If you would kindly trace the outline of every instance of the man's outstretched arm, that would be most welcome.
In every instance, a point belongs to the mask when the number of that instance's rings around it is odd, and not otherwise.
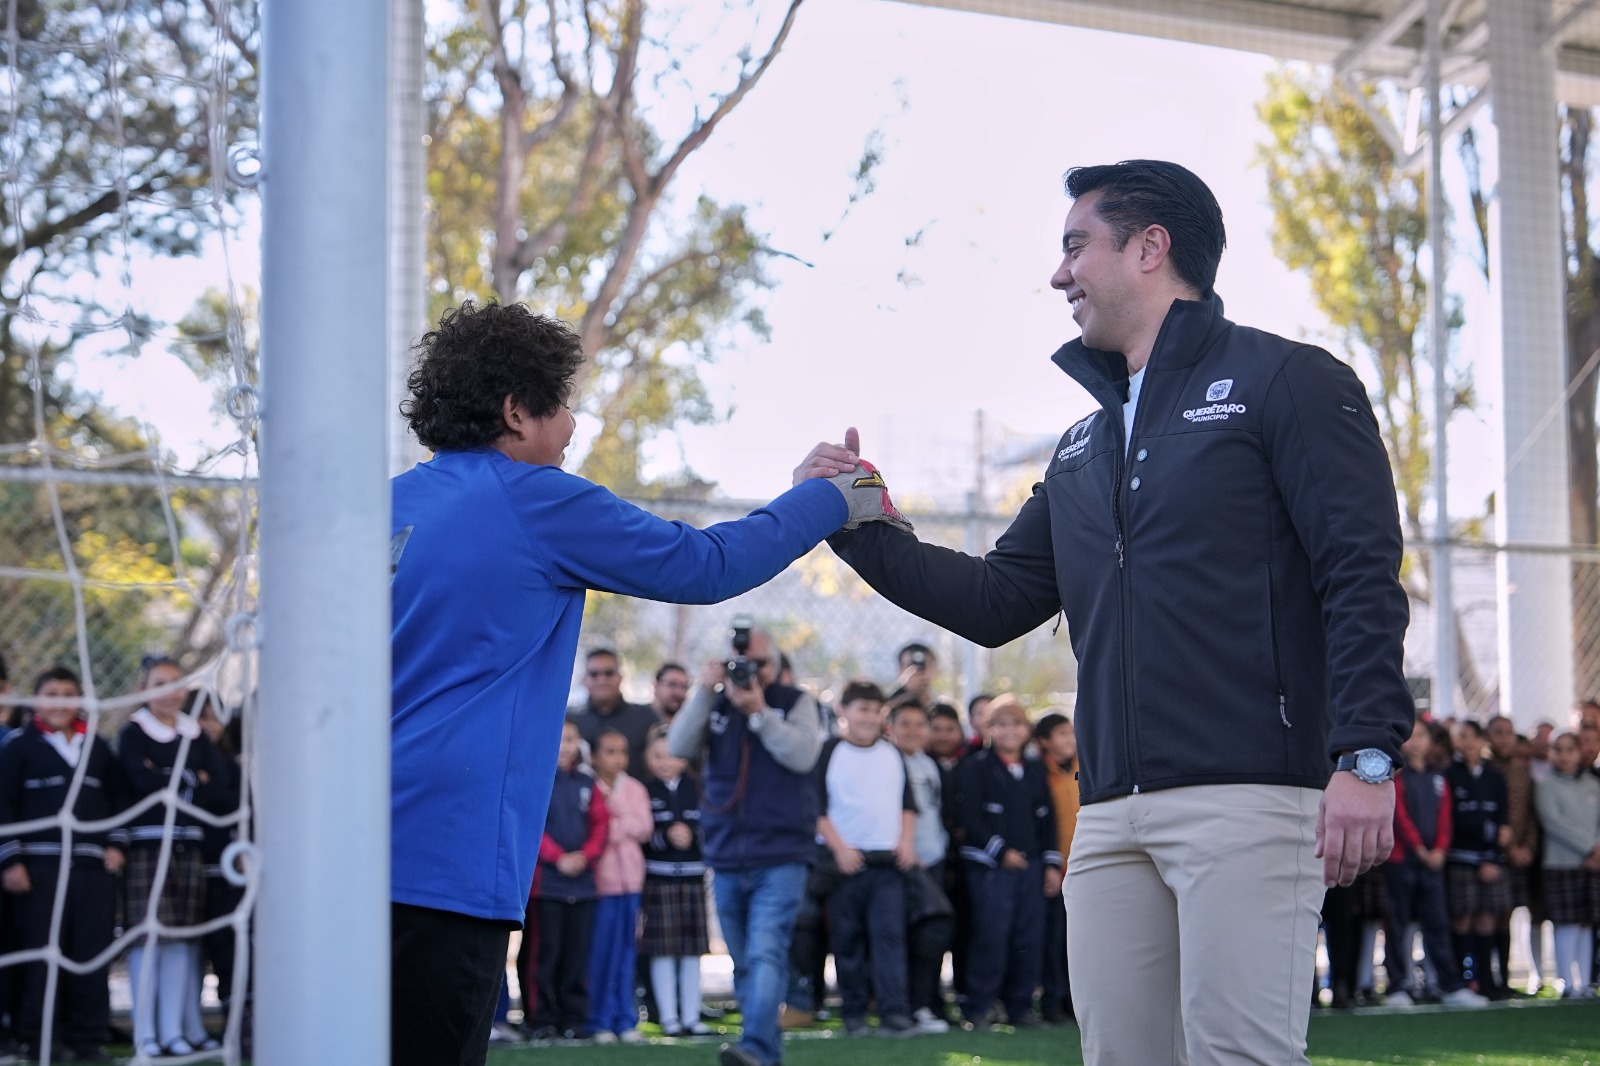
[[[1042,486],[1038,486],[993,551],[981,558],[921,542],[898,518],[884,488],[882,507],[893,515],[829,537],[829,544],[871,587],[895,604],[931,622],[986,646],[996,647],[1029,632],[1060,610],[1048,504]],[[841,466],[859,454],[859,436],[854,429],[847,431],[845,445],[832,452],[820,445],[807,460],[814,464]],[[812,476],[830,476],[823,469]]]

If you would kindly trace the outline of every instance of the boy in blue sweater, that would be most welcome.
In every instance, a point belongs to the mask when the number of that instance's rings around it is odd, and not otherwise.
[[[576,425],[567,404],[586,354],[571,327],[517,305],[466,305],[451,311],[423,338],[402,411],[433,458],[394,479],[392,521],[392,1058],[396,1064],[483,1063],[510,932],[522,923],[555,772],[556,750],[587,589],[674,602],[713,603],[756,587],[841,527],[878,519],[904,523],[890,503],[881,478],[832,446],[818,446],[795,472],[804,482],[743,520],[700,530],[658,518],[559,468]]]

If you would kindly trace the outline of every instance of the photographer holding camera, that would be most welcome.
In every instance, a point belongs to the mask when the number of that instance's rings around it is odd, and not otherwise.
[[[707,666],[700,686],[672,722],[668,735],[669,750],[679,758],[703,757],[702,821],[705,861],[715,874],[713,885],[720,926],[735,964],[735,993],[745,1021],[739,1044],[721,1048],[721,1066],[773,1066],[783,1059],[777,1014],[786,987],[790,938],[803,896],[816,833],[818,802],[809,776],[821,748],[820,715],[816,700],[804,691],[777,683],[779,652],[770,634],[741,617],[733,621],[733,658]]]

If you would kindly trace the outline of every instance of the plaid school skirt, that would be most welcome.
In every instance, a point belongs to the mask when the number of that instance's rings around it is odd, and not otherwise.
[[[1350,889],[1353,893],[1352,918],[1364,922],[1369,921],[1386,922],[1388,917],[1387,873],[1380,865],[1357,877]]]
[[[157,907],[158,918],[163,925],[176,927],[198,925],[203,921],[207,889],[200,843],[174,841]],[[130,928],[144,920],[153,890],[160,850],[158,844],[134,844],[128,851],[124,875],[124,891],[123,928]]]
[[[1600,925],[1600,872],[1586,870],[1578,867],[1545,867],[1543,871],[1544,900],[1548,919],[1558,924]]]
[[[643,921],[638,951],[640,955],[677,957],[705,955],[709,950],[704,877],[647,877],[644,884],[642,913]]]
[[[1493,884],[1486,884],[1479,879],[1477,865],[1468,863],[1446,863],[1446,883],[1448,910],[1452,918],[1485,913],[1500,915],[1511,912],[1511,881],[1508,868],[1502,864],[1500,877]]]

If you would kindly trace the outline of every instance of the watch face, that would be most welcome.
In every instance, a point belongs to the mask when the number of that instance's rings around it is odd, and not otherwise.
[[[1386,780],[1391,774],[1392,766],[1388,756],[1378,749],[1366,749],[1356,754],[1355,771],[1359,777],[1369,780]]]

